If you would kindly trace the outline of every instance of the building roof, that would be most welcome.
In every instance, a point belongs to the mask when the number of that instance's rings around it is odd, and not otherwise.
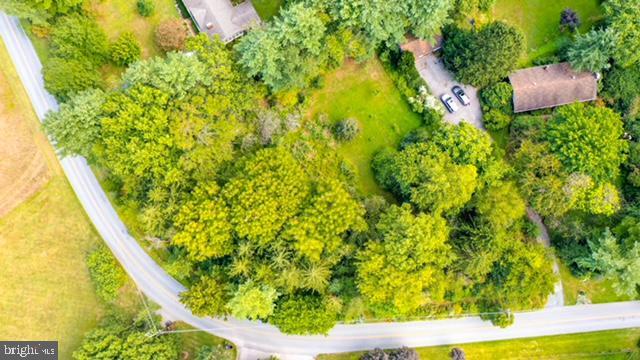
[[[516,71],[509,76],[510,81],[513,87],[513,96],[514,112],[517,113],[558,106],[578,102],[592,101],[597,98],[598,78],[596,74],[589,72],[575,72],[568,63],[559,63],[529,68]]]
[[[249,27],[260,23],[260,18],[250,0],[247,0],[234,7],[230,0],[183,0],[183,2],[189,12],[200,32],[204,32],[211,36],[218,35],[223,42],[229,42],[242,35]]]

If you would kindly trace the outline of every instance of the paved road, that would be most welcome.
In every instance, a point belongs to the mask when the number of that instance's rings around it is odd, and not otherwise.
[[[432,53],[416,59],[416,66],[420,74],[427,84],[431,93],[438,98],[445,93],[451,95],[460,107],[460,109],[454,113],[445,113],[444,119],[449,122],[456,124],[464,121],[470,123],[480,129],[484,129],[482,118],[482,113],[477,91],[474,87],[456,82],[453,76],[444,66],[441,60]],[[471,102],[470,106],[462,106],[455,97],[451,91],[452,87],[456,85],[461,86],[469,97]]]
[[[79,157],[61,159],[63,168],[83,207],[108,246],[143,293],[160,306],[164,315],[173,320],[181,320],[195,327],[228,339],[241,347],[242,359],[253,359],[267,353],[279,354],[282,360],[307,360],[320,353],[344,352],[370,349],[375,347],[424,346],[540,336],[613,329],[640,327],[640,302],[629,302],[552,308],[528,313],[517,313],[514,325],[503,330],[477,317],[432,321],[421,321],[401,323],[383,323],[336,326],[327,336],[290,336],[282,334],[274,326],[253,322],[233,320],[225,321],[194,316],[179,302],[178,294],[185,289],[154,262],[128,233],[84,159]],[[41,66],[31,44],[16,20],[0,14],[0,32],[38,115],[41,120],[46,112],[57,108],[56,102],[44,89],[40,72]]]

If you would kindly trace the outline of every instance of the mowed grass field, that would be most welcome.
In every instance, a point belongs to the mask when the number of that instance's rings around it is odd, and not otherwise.
[[[420,126],[422,121],[419,115],[411,111],[409,105],[398,91],[378,60],[374,60],[363,64],[357,64],[353,62],[348,62],[340,69],[326,76],[324,87],[312,95],[309,114],[312,119],[324,113],[328,115],[331,122],[336,122],[348,118],[354,118],[358,120],[361,130],[358,136],[352,141],[342,144],[338,150],[344,157],[354,165],[358,172],[358,181],[360,190],[365,194],[385,194],[376,182],[371,169],[371,161],[375,153],[385,147],[397,147],[404,136],[412,130]]]
[[[601,360],[621,360],[638,359],[639,354],[637,344],[640,337],[640,329],[619,330],[535,338],[514,340],[431,347],[417,349],[421,359],[450,359],[450,352],[453,347],[459,347],[465,351],[468,360],[521,360],[538,359],[553,360],[578,359]],[[317,360],[358,360],[363,353],[349,353],[344,354],[320,355]]]
[[[22,119],[34,131],[28,132],[10,132],[22,144],[33,144],[39,151],[50,173],[50,180],[38,192],[0,219],[0,263],[2,267],[0,274],[0,340],[59,340],[60,359],[69,359],[72,351],[80,342],[84,333],[94,326],[104,311],[95,294],[85,263],[86,253],[98,243],[99,239],[59,166],[52,149],[39,129],[39,124],[6,51],[4,44],[0,43],[0,76],[4,81],[0,81],[1,95],[0,104],[20,104]],[[6,117],[0,116],[0,122],[6,121]],[[0,147],[7,146],[7,142],[1,142]]]
[[[563,42],[570,38],[570,32],[560,32],[560,14],[565,8],[570,8],[577,12],[582,23],[579,32],[587,32],[595,22],[602,18],[602,13],[598,0],[498,0],[493,9],[493,19],[498,20],[503,20],[521,28],[525,35],[527,43],[527,53],[522,62],[522,66],[529,66],[534,59],[552,54],[558,49]]]

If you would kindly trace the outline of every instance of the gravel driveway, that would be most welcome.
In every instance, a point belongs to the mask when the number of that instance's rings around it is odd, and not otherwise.
[[[445,68],[443,63],[438,57],[433,54],[429,54],[416,60],[416,66],[420,74],[427,84],[431,93],[438,98],[445,93],[451,95],[460,107],[456,112],[452,114],[447,112],[444,118],[446,121],[457,124],[463,121],[469,122],[476,127],[484,130],[482,119],[482,113],[478,96],[477,91],[474,87],[467,85],[463,85],[455,81],[453,75]],[[470,106],[462,106],[455,97],[451,91],[453,85],[458,85],[462,87],[468,96],[471,102]]]

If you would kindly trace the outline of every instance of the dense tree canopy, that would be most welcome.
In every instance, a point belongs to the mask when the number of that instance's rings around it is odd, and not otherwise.
[[[546,137],[549,141],[552,152],[556,154],[568,172],[577,172],[586,174],[597,180],[613,180],[619,173],[620,164],[625,160],[625,154],[628,144],[622,137],[624,132],[621,117],[610,109],[579,104],[560,107],[549,123],[546,132]]]
[[[507,76],[515,67],[524,49],[524,36],[519,30],[502,22],[493,22],[481,28],[477,31],[464,30],[454,26],[445,27],[443,51],[445,66],[456,74],[456,78],[461,82],[479,87],[483,87],[499,81]]]
[[[67,13],[77,8],[82,4],[83,0],[31,0],[27,1],[23,0],[3,0],[0,4],[0,9],[9,14],[26,19],[38,24],[42,24],[56,15]]]
[[[445,278],[445,268],[452,260],[447,241],[449,229],[442,217],[423,214],[413,215],[410,205],[405,205],[401,207],[393,206],[382,216],[376,227],[381,239],[369,241],[365,249],[358,254],[358,265],[359,289],[367,301],[382,315],[409,315],[429,300],[436,301],[442,299],[441,283]]]

